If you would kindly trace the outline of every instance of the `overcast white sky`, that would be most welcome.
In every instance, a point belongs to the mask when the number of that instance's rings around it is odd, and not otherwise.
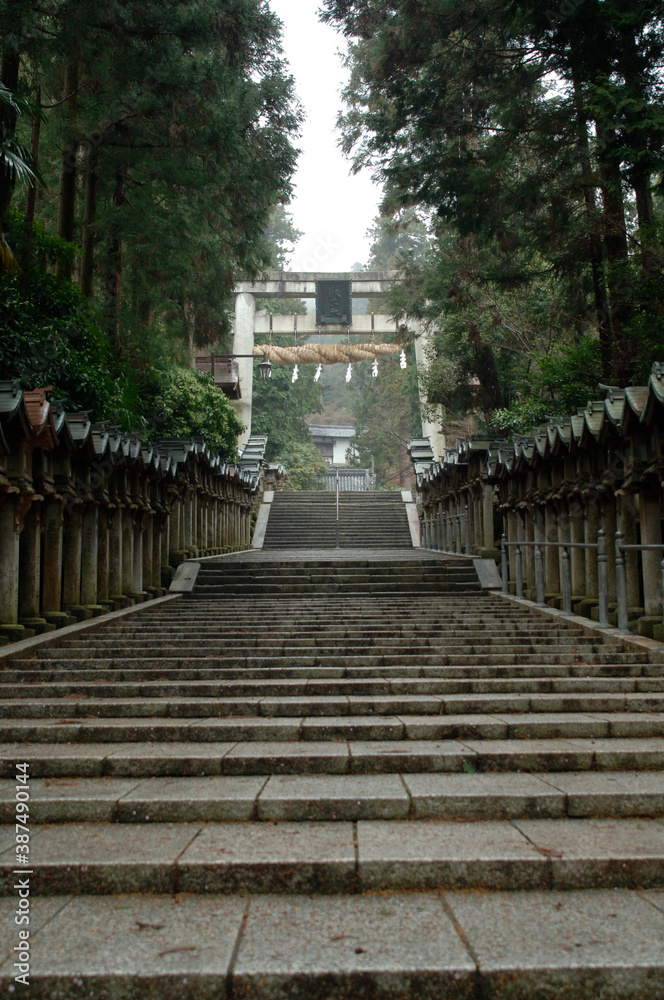
[[[338,52],[345,49],[345,39],[330,27],[320,23],[317,16],[319,0],[270,0],[271,7],[284,23],[284,50],[296,83],[296,91],[304,107],[306,118],[299,146],[302,150],[295,179],[295,197],[290,207],[296,227],[304,233],[292,256],[289,266],[293,271],[349,271],[355,262],[366,264],[369,252],[369,241],[366,234],[376,215],[382,191],[372,182],[368,171],[350,177],[350,165],[339,149],[336,119],[342,105],[340,94],[346,75]]]

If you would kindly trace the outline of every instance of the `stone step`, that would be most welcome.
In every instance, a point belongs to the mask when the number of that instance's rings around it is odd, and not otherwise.
[[[471,645],[484,649],[494,649],[498,652],[504,651],[504,647],[548,644],[563,648],[578,647],[624,651],[624,644],[601,636],[578,633],[560,636],[551,630],[543,630],[533,635],[525,626],[503,635],[497,633],[484,635],[475,630],[464,632],[456,630],[423,626],[416,630],[405,626],[390,635],[387,629],[377,623],[373,629],[364,630],[359,625],[343,626],[304,624],[291,630],[270,626],[268,636],[263,631],[266,623],[261,622],[260,631],[243,624],[225,630],[211,626],[197,636],[196,645],[222,642],[254,648],[260,646],[279,647],[333,645],[351,643],[355,650],[366,646],[404,648],[413,647],[456,648]],[[93,631],[88,635],[66,639],[60,648],[72,648],[88,646],[111,646],[120,642],[138,644],[145,633],[140,630],[119,632],[115,635]],[[179,629],[175,622],[168,634],[156,628],[151,641],[151,648],[170,643],[174,640],[192,645],[189,622],[183,621]]]
[[[78,718],[93,716],[100,718],[112,717],[143,718],[164,715],[171,718],[248,716],[279,717],[327,716],[416,715],[494,714],[505,712],[531,713],[643,712],[664,711],[664,692],[651,692],[555,693],[450,694],[443,697],[437,694],[295,695],[281,695],[189,697],[158,696],[122,697],[73,694],[57,698],[3,698],[0,704],[0,718],[52,718],[61,716],[65,706],[68,715]]]
[[[311,591],[313,585],[321,596],[328,594],[362,593],[366,594],[397,593],[401,596],[408,593],[416,593],[419,597],[429,594],[449,593],[453,594],[462,593],[470,588],[479,590],[476,573],[468,572],[447,580],[407,578],[402,580],[392,578],[364,579],[352,578],[347,580],[335,578],[316,582],[300,577],[296,579],[246,580],[231,578],[214,579],[204,578],[197,581],[196,594],[204,597],[210,595],[213,591],[230,592],[238,595],[251,594],[261,595],[270,593],[295,595]]]
[[[600,889],[610,884],[615,888],[661,888],[664,884],[664,822],[657,819],[570,819],[566,818],[455,822],[443,820],[416,821],[374,820],[319,822],[228,822],[136,823],[128,837],[125,823],[65,823],[33,828],[31,839],[31,890],[39,898],[76,892],[99,895],[129,892],[172,893],[315,893],[334,894],[370,891],[489,890],[573,890]],[[0,854],[0,894],[12,896],[16,879],[14,854],[6,850]]]
[[[417,595],[425,594],[438,595],[479,592],[480,586],[478,580],[469,578],[467,582],[460,584],[421,584],[417,583],[402,585],[396,583],[368,584],[364,585],[356,583],[346,585],[340,584],[331,584],[321,587],[320,599],[342,593],[351,598],[357,599],[369,596],[384,597],[394,593],[402,596],[410,594]],[[213,597],[247,598],[271,596],[311,595],[311,586],[305,583],[299,585],[277,584],[266,585],[207,585],[203,583],[197,585],[195,597],[206,599]]]
[[[629,673],[629,666],[644,665],[645,655],[637,653],[585,653],[579,656],[569,653],[555,653],[479,654],[457,655],[429,653],[425,655],[395,654],[358,655],[351,657],[340,655],[329,655],[321,650],[305,655],[285,655],[277,650],[270,655],[249,656],[240,651],[236,654],[228,653],[203,656],[191,656],[143,655],[105,656],[97,658],[56,655],[30,661],[30,669],[38,669],[43,664],[46,668],[75,669],[80,666],[103,666],[119,669],[134,669],[139,663],[144,670],[162,669],[223,668],[233,667],[251,669],[269,668],[278,664],[290,668],[335,667],[345,669],[350,660],[353,666],[379,669],[416,667],[425,668],[457,667],[462,668],[480,667],[490,660],[491,667],[508,666],[527,666],[536,668],[554,666],[578,666],[586,669],[595,666],[617,667]]]
[[[108,679],[112,682],[103,684],[105,697],[121,698],[256,697],[325,695],[329,696],[390,695],[515,694],[581,694],[612,694],[657,693],[664,692],[664,678],[550,678],[452,679],[446,680],[414,678],[401,679],[361,678],[284,679],[236,680],[181,680],[151,679],[147,676],[134,681],[119,681],[111,671]],[[97,696],[100,692],[100,679],[92,672],[93,681],[85,681],[77,678],[61,679],[58,672],[50,683],[11,683],[4,676],[0,685],[0,696],[7,699],[83,697]]]
[[[347,637],[332,638],[326,635],[284,639],[275,636],[266,648],[264,638],[241,638],[227,635],[214,639],[201,638],[194,646],[197,653],[220,655],[229,649],[251,651],[268,648],[274,652],[307,651],[334,649],[338,652],[345,651],[351,660],[355,653],[379,651],[403,652],[411,654],[419,652],[456,652],[467,649],[469,653],[490,655],[494,653],[547,651],[572,653],[583,652],[595,653],[612,651],[617,654],[624,651],[618,647],[608,647],[588,639],[557,640],[549,635],[530,642],[523,638],[504,641],[493,640],[478,642],[470,639],[447,642],[435,637],[389,639],[381,636],[355,640]],[[108,639],[100,640],[91,635],[86,643],[76,639],[58,647],[58,652],[66,651],[67,656],[77,658],[95,658],[145,652],[145,640],[138,637],[117,637],[115,641]],[[192,639],[173,636],[154,643],[150,648],[154,654],[162,653],[171,655],[175,652],[192,652]],[[42,655],[44,659],[52,658],[57,650],[44,650]]]
[[[243,608],[236,607],[224,596],[224,616],[220,618],[218,602],[213,610],[209,610],[195,599],[184,601],[188,614],[150,623],[154,628],[156,642],[161,634],[172,635],[179,631],[184,639],[192,625],[200,627],[201,637],[230,634],[245,635],[251,639],[257,635],[257,619],[260,618],[261,626],[278,636],[296,635],[305,636],[345,635],[360,638],[366,632],[367,636],[387,637],[391,633],[397,638],[438,636],[441,641],[448,637],[452,640],[473,637],[481,643],[485,638],[480,619],[475,623],[462,626],[456,620],[446,620],[433,612],[400,618],[389,633],[390,619],[400,609],[391,607],[388,613],[346,615],[324,605],[319,608],[320,617],[293,614],[286,606],[278,616],[254,602],[243,602]],[[533,631],[529,629],[530,622],[525,619],[518,622],[509,621],[492,623],[486,630],[486,638],[506,639],[511,637],[544,636],[558,636],[561,641],[587,635],[580,628],[565,633],[556,632],[555,625],[533,626]],[[109,639],[117,635],[138,636],[147,625],[128,624],[116,631],[101,627],[91,629],[89,634]],[[612,634],[604,636],[598,632],[593,637],[595,641],[618,645],[620,640]],[[224,621],[228,621],[228,615],[233,615],[233,626],[224,628]]]
[[[269,665],[252,668],[228,666],[216,669],[212,666],[200,667],[198,660],[185,667],[164,666],[160,658],[145,665],[138,657],[128,661],[133,667],[115,668],[112,660],[75,660],[65,669],[54,660],[32,661],[30,668],[8,670],[2,675],[5,683],[15,680],[20,683],[69,681],[98,682],[97,688],[109,681],[125,682],[188,681],[250,682],[260,680],[277,683],[282,681],[347,680],[413,681],[426,679],[463,682],[456,694],[469,690],[468,686],[488,679],[497,681],[491,690],[506,691],[515,686],[509,682],[519,679],[536,682],[549,680],[551,684],[538,686],[538,690],[551,693],[564,688],[563,681],[570,679],[589,682],[581,690],[593,690],[592,680],[597,679],[598,684],[614,679],[623,682],[625,691],[661,691],[661,665],[637,664],[625,666],[618,664],[564,664],[485,666],[475,671],[467,667],[369,666],[287,666],[271,669]],[[486,684],[474,690],[487,690]]]
[[[466,645],[469,641],[476,645],[499,647],[525,641],[570,646],[578,643],[599,645],[624,651],[624,644],[617,640],[591,637],[581,632],[561,635],[552,629],[529,630],[526,626],[506,632],[498,631],[477,632],[470,630],[443,630],[423,625],[419,627],[402,626],[391,631],[386,625],[363,628],[359,625],[352,627],[302,625],[299,629],[270,628],[270,637],[273,644],[280,642],[291,644],[309,640],[315,644],[350,639],[359,647],[369,644],[390,642],[400,645],[409,642],[444,645]],[[86,645],[114,647],[119,642],[136,644],[145,641],[145,628],[126,628],[113,633],[108,631],[94,630],[86,637],[63,639],[58,648],[73,648]],[[264,643],[265,639],[238,625],[228,628],[209,626],[206,630],[197,629],[197,642],[227,641],[232,637],[234,641],[256,646]],[[184,621],[179,629],[174,625],[169,633],[162,627],[151,629],[151,648],[174,641],[191,645],[191,636]]]
[[[7,662],[0,674],[0,855],[6,918],[14,919],[16,761],[30,764],[31,880],[31,985],[25,997],[182,1000],[224,996],[256,1000],[443,1000],[583,1000],[600,996],[659,1000],[664,982],[664,905],[658,902],[664,879],[664,666],[648,649],[576,627],[478,590],[459,594],[474,571],[469,561],[427,559],[394,551],[378,566],[370,554],[352,570],[344,557],[288,559],[258,553],[202,565],[199,578],[207,589]],[[14,985],[11,947],[5,948],[0,987]],[[273,597],[236,592],[277,586]]]
[[[318,622],[297,620],[290,629],[281,618],[266,622],[261,616],[261,627],[267,624],[275,641],[292,638],[346,638],[361,641],[373,638],[384,638],[392,634],[397,639],[425,639],[435,638],[452,642],[481,642],[493,645],[505,645],[522,638],[558,640],[564,646],[587,636],[580,629],[561,634],[553,627],[529,628],[527,622],[518,625],[506,623],[503,629],[488,627],[483,633],[472,627],[460,628],[455,622],[449,627],[443,622],[435,626],[432,620],[396,624],[391,633],[386,622],[375,619],[371,622],[354,621],[341,623],[324,619]],[[260,643],[260,636],[256,635],[256,618],[234,616],[233,624],[224,628],[222,624],[211,623],[209,617],[201,616],[177,619],[169,623],[159,621],[149,626],[151,643],[157,645],[173,638],[191,643],[191,627],[196,626],[197,641],[221,640],[243,636],[249,641]],[[134,641],[144,641],[146,626],[132,626],[128,624],[114,631],[104,628],[93,629],[86,638],[60,639],[59,648],[66,648],[89,642],[114,644],[119,638]],[[613,637],[603,637],[602,646],[624,650],[625,644]]]
[[[497,598],[489,599],[481,592],[470,594],[462,594],[454,597],[446,596],[444,603],[435,597],[415,597],[406,601],[391,597],[384,599],[368,596],[365,603],[358,608],[351,599],[343,595],[324,599],[319,609],[328,617],[343,612],[351,618],[366,619],[368,611],[390,615],[397,607],[410,617],[419,619],[421,614],[435,615],[443,621],[455,619],[480,626],[487,611],[491,612],[491,619],[499,622],[526,621],[539,625],[548,620],[534,614],[533,610],[516,606],[508,606],[501,601],[496,607]],[[276,605],[272,599],[261,599],[257,602],[273,615],[283,613],[296,613],[306,618],[315,615],[316,609],[312,608],[311,600],[296,596],[292,596]],[[189,600],[185,599],[172,609],[175,620],[180,615],[193,613]],[[170,618],[161,609],[146,610],[146,621]],[[219,615],[219,608],[212,599],[207,602],[210,611]],[[247,607],[238,600],[236,610],[247,613]],[[206,602],[199,601],[193,610],[200,612]],[[229,604],[224,604],[224,610],[228,611]]]
[[[291,587],[301,584],[323,588],[335,585],[348,587],[355,584],[359,586],[396,584],[398,586],[413,585],[424,587],[430,584],[449,585],[461,582],[476,582],[477,576],[474,569],[472,567],[447,573],[426,574],[420,573],[359,573],[350,575],[298,573],[294,568],[293,573],[288,575],[269,573],[264,576],[229,573],[199,573],[196,583],[198,591],[203,586],[261,586],[278,584],[283,587]]]
[[[319,526],[309,532],[285,533],[276,533],[265,539],[263,548],[274,551],[300,548],[304,550],[350,548],[360,550],[366,549],[375,551],[379,549],[405,552],[412,550],[412,537],[404,530],[400,532],[382,530],[370,533],[361,527],[355,532],[347,531],[332,535],[332,533],[325,534]]]
[[[274,774],[381,774],[459,772],[469,773],[631,771],[664,771],[664,737],[637,734],[661,732],[661,720],[654,728],[631,729],[625,720],[616,725],[616,735],[588,738],[587,732],[604,732],[602,720],[582,719],[586,735],[549,736],[529,737],[523,728],[520,737],[511,731],[509,721],[490,717],[460,718],[448,727],[420,719],[410,725],[397,718],[384,717],[369,719],[306,719],[277,723],[260,720],[189,720],[189,727],[162,719],[147,720],[68,723],[62,726],[33,724],[2,730],[8,741],[0,745],[0,777],[12,778],[17,759],[28,761],[32,778],[191,776],[268,776]],[[44,736],[44,743],[32,741]],[[50,733],[54,742],[45,742]]]
[[[547,1000],[597,1000],[598,996],[633,1000],[658,1000],[664,993],[664,913],[660,891],[624,890],[473,892],[252,896],[246,894],[59,896],[32,899],[30,993],[31,1000],[69,1000],[83,996],[129,1000],[150,996],[156,1000],[206,1000],[230,996],[247,1000],[356,1000],[418,997],[424,1000],[521,1000],[546,996]],[[15,985],[10,933],[0,969],[0,989],[5,992]]]
[[[589,639],[557,641],[551,637],[534,642],[513,639],[511,643],[480,643],[460,640],[451,643],[432,640],[394,639],[338,640],[334,642],[328,637],[266,642],[266,638],[241,640],[227,636],[225,641],[199,641],[194,646],[198,659],[203,655],[226,656],[248,655],[267,656],[315,655],[319,650],[324,656],[335,655],[351,658],[368,653],[406,654],[410,657],[423,654],[453,655],[463,651],[468,655],[503,656],[507,653],[511,659],[517,656],[540,654],[546,649],[546,655],[565,655],[571,658],[580,655],[606,654],[617,657],[625,655],[622,651],[610,649]],[[69,658],[123,657],[145,652],[145,643],[138,640],[128,643],[122,639],[102,644],[97,644],[91,636],[87,643],[65,646],[56,650],[43,650],[43,658],[61,658],[64,649]],[[151,656],[173,656],[173,651],[192,653],[192,638],[150,645]]]
[[[406,516],[400,517],[388,512],[372,516],[373,522],[369,528],[363,520],[342,514],[338,523],[334,512],[331,516],[319,517],[315,512],[311,516],[303,515],[298,524],[294,526],[288,517],[275,513],[270,515],[266,532],[273,544],[285,539],[284,549],[297,548],[297,541],[306,540],[311,543],[309,548],[319,547],[326,538],[335,540],[335,547],[372,550],[371,555],[379,550],[399,547],[399,542],[407,538],[410,550],[413,549],[410,531]],[[336,545],[337,532],[340,543],[345,540],[344,544]]]
[[[108,665],[107,660],[99,659],[88,665],[86,660],[73,661],[72,666],[65,669],[51,660],[12,661],[12,669],[5,668],[1,675],[4,682],[53,682],[73,680],[106,682],[110,681],[197,680],[201,681],[311,679],[416,679],[420,678],[473,680],[490,679],[561,680],[568,678],[589,682],[594,678],[644,681],[636,686],[636,690],[660,690],[659,682],[650,685],[650,681],[662,681],[662,664],[608,664],[496,665],[486,664],[480,667],[456,666],[403,666],[355,667],[350,659],[347,666],[330,667],[324,666],[204,667],[165,668],[158,659],[148,668],[136,659],[133,667],[122,669]],[[552,682],[551,690],[557,690]]]
[[[654,772],[600,772],[528,774],[404,773],[237,776],[122,778],[105,777],[32,779],[30,786],[30,817],[32,824],[77,823],[301,822],[420,819],[473,820],[664,817],[664,771]],[[15,824],[15,781],[0,779],[0,823]]]

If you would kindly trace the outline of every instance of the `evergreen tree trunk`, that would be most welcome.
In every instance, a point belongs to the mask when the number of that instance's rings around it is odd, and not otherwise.
[[[475,371],[481,386],[481,407],[484,414],[491,414],[494,410],[502,407],[502,396],[497,364],[495,354],[492,346],[481,339],[481,335],[475,326],[471,325],[468,334],[468,339],[474,353]]]
[[[591,164],[591,159],[586,118],[582,93],[577,78],[574,82],[574,100],[577,118],[578,138],[585,209],[589,228],[589,256],[591,268],[602,364],[602,377],[608,382],[615,380],[616,374],[613,337],[604,269],[601,234],[598,230],[598,218],[595,188]]]
[[[120,314],[122,271],[122,229],[120,219],[116,217],[109,249],[106,286],[107,328],[109,339],[113,343],[118,354],[121,354],[121,341]],[[124,188],[126,175],[124,168],[120,167],[115,172],[115,188],[112,198],[112,203],[118,211],[123,205],[125,200]]]
[[[111,240],[109,251],[107,285],[108,329],[109,337],[119,355],[121,351],[119,314],[122,268],[122,243],[117,237]]]
[[[78,140],[70,137],[64,144],[61,155],[57,233],[59,237],[69,242],[74,242],[75,235]],[[77,103],[78,76],[79,72],[78,55],[72,55],[67,61],[64,74],[63,97],[68,105],[68,117],[72,126]],[[73,270],[73,262],[58,261],[56,272],[58,277],[71,278]]]
[[[96,214],[98,179],[98,148],[94,146],[89,149],[87,159],[85,177],[84,210],[81,271],[80,284],[81,290],[88,299],[92,299],[94,278],[95,218]]]
[[[642,126],[642,122],[636,121],[636,127],[628,130],[628,138],[630,146],[636,154],[636,162],[630,173],[630,180],[636,197],[639,226],[643,231],[654,224],[655,217],[651,185],[651,173],[648,166],[648,148],[647,135]],[[620,65],[627,90],[636,96],[638,104],[644,109],[648,106],[648,97],[644,83],[636,41],[633,30],[627,24],[621,34],[622,43],[618,50]],[[643,234],[647,242],[648,233]]]
[[[29,293],[34,221],[36,208],[37,194],[37,187],[36,183],[29,186],[26,201],[25,234],[25,241],[21,256],[22,284],[23,293],[26,297]],[[31,151],[34,163],[38,165],[41,133],[41,119],[38,115],[33,121],[31,143]],[[37,106],[39,109],[41,102],[41,90],[37,96]]]
[[[655,220],[654,204],[651,187],[651,176],[649,173],[640,171],[633,171],[631,175],[631,183],[635,192],[639,225],[640,229],[643,231],[645,227],[652,226]]]
[[[195,369],[196,345],[195,347],[196,325],[196,313],[194,301],[189,300],[185,300],[182,305],[185,336],[191,367]]]
[[[604,220],[604,244],[608,267],[609,299],[617,379],[621,386],[628,385],[634,375],[637,352],[633,339],[626,329],[631,319],[631,307],[626,297],[629,291],[626,285],[626,267],[628,263],[628,254],[624,204],[622,192],[622,178],[619,167],[615,162],[612,151],[607,155],[605,150],[599,154],[599,177]],[[602,126],[602,122],[596,122],[598,134],[604,138],[608,146],[615,145],[616,137],[613,130]]]

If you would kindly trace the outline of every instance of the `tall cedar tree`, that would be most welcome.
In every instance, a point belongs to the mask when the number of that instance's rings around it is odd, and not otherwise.
[[[3,82],[20,93],[39,98],[46,111],[39,153],[46,186],[37,200],[37,214],[53,232],[82,248],[77,261],[62,259],[57,268],[63,278],[73,275],[87,297],[100,308],[109,338],[128,359],[141,352],[154,329],[157,342],[165,330],[181,339],[189,352],[197,342],[220,338],[227,329],[233,287],[239,275],[255,276],[271,259],[265,232],[275,203],[287,201],[297,153],[293,143],[301,118],[280,50],[280,24],[264,0],[97,0],[0,0]],[[6,219],[13,192],[6,182],[0,185],[0,207]],[[5,132],[15,131],[18,123],[9,111],[0,123]]]
[[[455,228],[462,266],[468,253],[484,255],[484,280],[509,286],[528,285],[546,270],[567,285],[581,324],[585,318],[585,286],[591,289],[604,378],[624,384],[634,379],[639,363],[638,318],[662,311],[656,304],[662,261],[652,196],[654,181],[664,168],[664,106],[662,102],[661,67],[664,38],[660,4],[622,0],[574,0],[559,7],[533,2],[442,0],[375,3],[371,0],[325,0],[325,18],[352,39],[347,113],[343,118],[345,149],[354,152],[356,166],[370,164],[387,184],[392,205],[420,205]],[[436,306],[458,305],[465,289],[453,277]],[[497,375],[490,344],[476,343],[474,348],[484,356],[487,382]],[[631,224],[626,192],[636,198],[638,229]],[[469,326],[469,341],[480,335]]]

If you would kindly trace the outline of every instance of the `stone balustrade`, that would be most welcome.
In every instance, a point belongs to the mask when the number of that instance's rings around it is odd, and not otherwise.
[[[498,558],[503,533],[509,543],[522,541],[524,596],[536,600],[535,556],[543,552],[546,603],[560,608],[562,601],[561,548],[541,543],[567,543],[571,567],[572,604],[574,612],[598,619],[598,574],[596,545],[600,528],[607,536],[609,615],[611,624],[617,624],[616,533],[623,541],[629,626],[633,631],[663,640],[662,627],[662,492],[664,485],[664,365],[655,363],[647,386],[609,389],[604,400],[592,402],[572,416],[556,418],[511,443],[489,436],[477,435],[460,442],[456,450],[448,451],[441,462],[435,462],[427,439],[412,440],[409,447],[416,474],[423,537],[429,548],[444,548],[442,527],[450,517],[467,526],[471,554]],[[514,593],[516,550],[508,546],[510,587]]]
[[[86,413],[68,414],[46,398],[46,390],[22,391],[12,383],[0,383],[0,636],[17,639],[159,596],[169,584],[176,566],[185,559],[250,547],[252,506],[261,482],[260,441],[246,463],[229,464],[209,450],[203,439],[163,440],[150,445],[135,435],[90,422]]]

